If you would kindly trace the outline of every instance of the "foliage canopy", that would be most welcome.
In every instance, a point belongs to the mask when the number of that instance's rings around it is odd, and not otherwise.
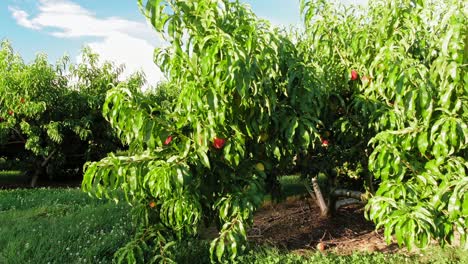
[[[97,160],[105,156],[108,152],[113,151],[122,146],[109,124],[102,116],[102,107],[107,91],[112,87],[122,82],[119,78],[123,68],[117,67],[110,63],[99,64],[99,57],[87,48],[82,51],[82,64],[70,64],[67,57],[62,58],[56,65],[51,65],[44,54],[38,55],[32,63],[26,64],[7,41],[1,43],[0,55],[0,157],[6,157],[8,165],[19,167],[37,176],[47,174],[51,177],[63,173],[81,169],[85,161]],[[124,82],[130,87],[140,87],[143,80],[141,76],[135,75]]]
[[[424,247],[432,238],[451,243],[457,230],[466,246],[468,213],[467,178],[468,113],[466,75],[468,52],[466,25],[467,4],[462,1],[405,0],[373,1],[366,10],[332,4],[325,1],[300,1],[306,30],[286,32],[255,16],[249,7],[237,1],[219,0],[138,0],[140,7],[155,29],[163,34],[170,46],[155,50],[155,61],[167,76],[167,89],[181,89],[174,103],[163,106],[122,85],[109,91],[103,109],[104,115],[130,150],[124,155],[111,154],[100,162],[87,163],[83,189],[99,197],[116,198],[116,190],[124,189],[128,202],[134,206],[141,228],[135,239],[116,254],[119,262],[143,260],[144,249],[154,249],[152,261],[170,261],[169,248],[184,237],[196,235],[202,223],[218,223],[220,234],[211,244],[211,261],[232,262],[245,248],[246,226],[252,222],[253,213],[260,204],[265,190],[272,191],[277,175],[296,160],[305,174],[327,173],[330,192],[353,177],[368,190],[367,217],[386,229],[385,236],[389,242],[394,233],[399,244]]]

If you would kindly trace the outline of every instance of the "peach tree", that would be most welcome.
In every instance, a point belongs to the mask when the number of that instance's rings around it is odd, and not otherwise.
[[[313,176],[322,171],[328,178],[329,201],[342,195],[339,186],[350,178],[357,179],[350,185],[368,193],[354,195],[361,200],[368,200],[367,216],[380,227],[385,227],[385,236],[389,242],[394,234],[397,241],[410,247],[427,245],[431,238],[452,243],[455,232],[466,242],[467,131],[466,96],[466,4],[458,1],[451,3],[418,0],[373,1],[367,10],[336,6],[326,1],[301,1],[305,22],[305,32],[288,32],[273,27],[267,22],[256,17],[249,8],[238,1],[218,0],[139,0],[139,4],[144,14],[169,45],[155,51],[155,61],[168,78],[163,89],[179,92],[175,99],[161,104],[152,97],[121,85],[109,91],[103,109],[104,114],[128,149],[125,153],[109,155],[100,161],[87,164],[82,189],[98,197],[117,199],[122,189],[140,224],[135,239],[116,253],[118,262],[171,262],[171,246],[185,238],[197,236],[201,225],[215,223],[219,228],[219,236],[212,241],[210,250],[212,262],[232,262],[246,247],[246,226],[252,223],[253,212],[261,203],[265,191],[274,191],[277,176],[296,160],[304,174]]]
[[[306,65],[300,52],[288,34],[273,27],[267,22],[256,17],[248,7],[236,1],[199,0],[195,1],[139,1],[142,11],[156,29],[170,45],[155,51],[155,60],[167,77],[166,89],[179,89],[180,93],[172,104],[162,106],[145,95],[133,92],[123,85],[110,90],[103,108],[104,114],[129,149],[124,156],[112,154],[100,161],[87,164],[82,188],[97,196],[117,199],[119,190],[123,189],[128,202],[134,206],[136,215],[141,224],[134,241],[116,253],[118,261],[157,261],[170,259],[170,246],[184,238],[196,236],[202,224],[215,223],[219,228],[219,237],[213,240],[210,248],[212,261],[231,261],[245,249],[247,226],[252,223],[253,213],[262,201],[266,186],[274,186],[276,173],[289,166],[299,153],[309,151],[320,139],[317,128],[319,120],[323,92],[312,65]],[[145,253],[147,248],[153,248],[151,260]]]
[[[0,99],[0,156],[6,156],[9,161],[32,176],[31,185],[34,186],[39,177],[47,175],[51,177],[76,170],[80,171],[85,161],[102,158],[107,152],[116,150],[121,145],[109,125],[102,116],[101,110],[106,91],[113,85],[118,85],[121,69],[109,63],[99,64],[98,57],[88,49],[84,50],[82,63],[76,65],[69,63],[66,57],[62,59],[55,65],[49,63],[46,56],[42,54],[37,56],[33,62],[28,64],[23,61],[19,54],[15,53],[10,44],[6,41],[1,44],[0,57],[0,91],[2,95]],[[129,85],[139,85],[141,77],[135,77],[129,80]]]
[[[332,74],[331,81],[341,77],[332,71],[347,68],[355,82],[352,93],[341,92],[348,95],[342,101],[346,111],[357,114],[334,122],[338,124],[360,124],[346,127],[339,134],[348,134],[353,126],[362,128],[356,135],[361,136],[365,144],[366,161],[371,177],[377,180],[378,188],[367,204],[367,217],[377,223],[377,228],[384,227],[386,240],[390,242],[394,236],[400,245],[424,247],[434,238],[442,243],[455,243],[455,233],[459,233],[462,245],[466,246],[468,219],[467,173],[468,167],[468,129],[467,66],[468,58],[467,5],[464,1],[397,0],[393,1],[372,1],[367,10],[335,6],[325,1],[303,1],[310,52],[320,66]]]

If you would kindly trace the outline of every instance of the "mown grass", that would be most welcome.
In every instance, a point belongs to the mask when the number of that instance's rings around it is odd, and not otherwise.
[[[281,251],[277,249],[269,247],[264,247],[255,246],[238,259],[238,263],[253,264],[328,264],[337,263],[348,264],[352,263],[377,264],[392,264],[417,263],[419,258],[395,254],[391,255],[378,253],[370,254],[356,254],[348,256],[341,256],[334,254],[323,254],[318,252],[312,251],[298,253]],[[205,241],[203,242],[187,242],[176,249],[177,255],[175,256],[177,263],[198,264],[205,264],[210,262],[209,257],[207,254],[209,247],[209,243]]]
[[[303,196],[308,194],[307,189],[305,185],[305,180],[301,179],[302,178],[298,175],[287,175],[279,178],[279,180],[281,187],[281,196],[283,197],[274,197],[277,199],[272,199],[271,195],[267,194],[264,199],[265,203],[269,203],[273,200],[290,197],[293,196]]]
[[[415,263],[434,264],[445,264],[468,263],[468,252],[460,250],[462,249],[431,247],[426,249],[417,254],[405,255],[407,254],[388,254],[376,252],[372,253],[358,253],[344,256],[331,253],[323,253],[311,250],[307,251],[293,252],[281,251],[275,248],[262,246],[257,246],[253,245],[251,249],[238,259],[238,263],[247,264],[336,264],[349,264],[353,263],[364,264],[411,264]],[[207,253],[209,248],[209,241],[189,241],[181,244],[173,251],[177,252],[175,259],[177,263],[198,264],[205,264],[210,262],[209,257]]]
[[[288,197],[298,195],[303,195],[307,194],[307,190],[305,186],[305,180],[301,179],[302,178],[298,175],[290,175],[286,176],[282,176],[279,180],[282,188],[283,196]]]
[[[77,189],[31,189],[27,190],[20,190],[0,191],[0,263],[110,263],[115,251],[126,243],[132,237],[133,227],[130,218],[128,205],[115,203],[91,198]]]
[[[0,188],[2,185],[11,184],[18,184],[18,183],[22,184],[26,184],[28,182],[29,178],[20,171],[15,170],[1,171],[0,169]]]
[[[111,263],[114,252],[132,238],[134,230],[130,214],[130,207],[125,203],[116,204],[110,201],[94,199],[83,193],[78,189],[43,189],[11,190],[0,191],[0,264],[45,263]],[[356,254],[349,256],[340,256],[332,254],[325,255],[312,251],[297,253],[280,251],[274,248],[253,246],[248,252],[239,259],[239,263],[257,263],[261,264],[280,263],[415,263],[468,263],[467,253],[460,250],[433,248],[424,252],[420,255],[408,256],[400,254],[389,255],[380,253],[364,254]],[[208,249],[210,241],[187,241],[182,243],[174,250],[176,263],[209,263]],[[297,176],[291,176],[281,179],[286,192],[291,194],[306,193],[305,189]]]

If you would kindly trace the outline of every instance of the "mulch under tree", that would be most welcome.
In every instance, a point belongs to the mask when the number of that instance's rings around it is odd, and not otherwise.
[[[347,206],[339,209],[336,215],[330,218],[322,217],[320,209],[312,199],[308,198],[290,198],[284,202],[276,204],[271,203],[267,204],[257,211],[254,220],[254,225],[249,232],[249,240],[254,243],[260,245],[268,245],[276,247],[280,249],[299,252],[306,250],[316,249],[330,251],[340,254],[350,254],[354,252],[372,252],[376,251],[392,253],[400,250],[396,244],[387,245],[384,240],[383,235],[383,230],[375,231],[375,226],[372,222],[365,220],[362,206],[354,205]]]

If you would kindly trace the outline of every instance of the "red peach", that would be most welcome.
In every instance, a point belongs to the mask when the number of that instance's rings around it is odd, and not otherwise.
[[[226,140],[222,138],[214,138],[213,144],[214,148],[218,149],[222,149],[224,146],[226,142]]]
[[[169,145],[171,142],[173,138],[172,135],[169,135],[166,139],[164,143],[164,145]]]
[[[326,139],[323,139],[322,137],[321,142],[322,140],[322,145],[323,147],[327,147],[329,143],[330,142]]]
[[[352,70],[351,73],[351,80],[354,81],[358,79],[359,75],[357,71],[356,70]]]

